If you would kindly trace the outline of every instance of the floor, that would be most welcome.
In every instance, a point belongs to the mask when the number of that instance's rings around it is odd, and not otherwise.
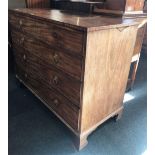
[[[137,77],[133,90],[126,94],[124,103],[125,105],[124,112],[121,119],[118,122],[114,122],[112,118],[103,124],[94,132],[88,137],[88,145],[82,151],[78,152],[74,147],[70,132],[66,126],[62,123],[44,106],[41,103],[35,96],[25,88],[20,88],[14,74],[9,71],[9,135],[9,155],[142,155],[147,148],[147,129],[146,125],[147,121],[147,67],[146,69],[147,63],[146,57],[142,55],[140,59],[140,62],[138,70]]]

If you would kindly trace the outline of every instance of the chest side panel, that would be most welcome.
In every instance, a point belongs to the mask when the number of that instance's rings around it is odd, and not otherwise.
[[[131,59],[133,52],[137,30],[138,29],[134,26],[127,27],[118,29],[110,29],[98,31],[90,32],[87,37],[86,53],[85,66],[84,81],[83,96],[83,100],[81,122],[81,132],[87,131],[113,112],[121,107],[122,107],[123,98],[126,86],[127,78],[128,76]]]

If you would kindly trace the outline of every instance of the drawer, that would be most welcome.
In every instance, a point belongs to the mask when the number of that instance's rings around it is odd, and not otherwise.
[[[10,26],[17,28],[19,30],[29,31],[30,28],[32,31],[36,31],[35,28],[35,20],[34,20],[28,17],[25,17],[20,15],[14,14],[9,14],[9,16],[8,17]],[[30,21],[28,20],[30,19]]]
[[[78,106],[81,106],[79,105],[80,101],[80,94],[81,82],[80,82],[69,76],[61,73],[61,72],[54,68],[52,68],[49,66],[38,57],[29,52],[25,50],[21,50],[23,49],[15,46],[17,45],[14,45],[15,53],[16,53],[15,57],[16,63],[21,68],[23,68],[23,70],[27,70],[33,72],[34,75],[38,75],[37,76],[40,80],[44,81],[45,85],[50,88],[53,88],[57,90],[62,94],[72,101],[72,102]]]
[[[38,76],[48,87],[53,88],[57,90],[62,94],[65,96],[75,104],[78,106],[80,106],[80,89],[81,85],[80,82],[78,82],[67,76],[62,75],[61,73],[57,72],[57,70],[48,68],[49,67],[43,66],[45,65],[40,66],[33,61],[30,60],[28,66],[28,68],[32,68],[34,74],[38,75]],[[39,67],[39,71],[38,73],[38,69]],[[32,66],[34,67],[31,67]]]
[[[17,15],[19,14],[10,14],[9,17],[9,21],[12,27],[14,27],[21,30],[22,31],[34,36],[36,38],[42,41],[51,46],[58,47],[56,48],[64,49],[68,52],[72,53],[73,54],[83,55],[83,42],[84,38],[83,37],[83,33],[79,31],[74,30],[66,27],[61,27],[61,26],[50,23],[49,22],[31,18],[32,17]]]
[[[24,79],[22,79],[26,85],[34,91],[41,99],[45,101],[48,106],[50,107],[73,128],[73,129],[78,130],[78,123],[79,113],[79,109],[71,103],[68,99],[61,95],[57,92],[56,92],[52,89],[49,88],[45,86],[43,81],[39,79],[38,80],[38,76],[29,70],[25,73],[25,71],[19,70],[21,72],[17,73],[19,74],[19,77],[23,77],[21,75],[26,75],[26,77],[24,76]]]
[[[62,52],[64,51],[60,50],[56,50],[52,48],[50,48],[46,45],[38,41],[33,38],[22,34],[22,33],[15,31],[14,32],[13,30],[12,35],[13,40],[12,38],[13,43],[19,45],[23,47],[31,53],[32,53],[43,60],[44,61],[50,65],[51,65],[65,72],[71,76],[77,79],[77,80],[81,80],[82,64],[82,57],[81,59],[72,57],[69,55]]]

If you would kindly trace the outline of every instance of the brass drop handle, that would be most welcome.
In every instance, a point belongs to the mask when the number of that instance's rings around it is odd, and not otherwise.
[[[19,23],[20,29],[23,23],[21,19],[20,18]]]
[[[53,58],[53,62],[56,66],[59,62],[59,58],[58,54],[54,54]]]
[[[53,102],[56,107],[57,105],[58,107],[59,103],[58,99],[54,99]]]
[[[25,61],[26,59],[26,55],[24,53],[23,58]]]
[[[54,76],[53,80],[53,84],[58,85],[59,80],[57,76]]]
[[[57,40],[58,36],[56,32],[55,32],[53,32],[54,39],[55,37]]]
[[[20,18],[19,23],[21,26],[22,24],[22,20]]]
[[[23,44],[25,39],[24,38],[23,36],[20,41],[20,44]]]
[[[25,78],[27,78],[27,74],[25,73],[24,77],[25,75]]]
[[[10,42],[8,42],[9,47],[11,48],[12,46]]]

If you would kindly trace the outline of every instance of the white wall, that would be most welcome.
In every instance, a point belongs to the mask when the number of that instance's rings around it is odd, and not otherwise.
[[[25,7],[25,0],[8,0],[8,8],[21,8]]]

